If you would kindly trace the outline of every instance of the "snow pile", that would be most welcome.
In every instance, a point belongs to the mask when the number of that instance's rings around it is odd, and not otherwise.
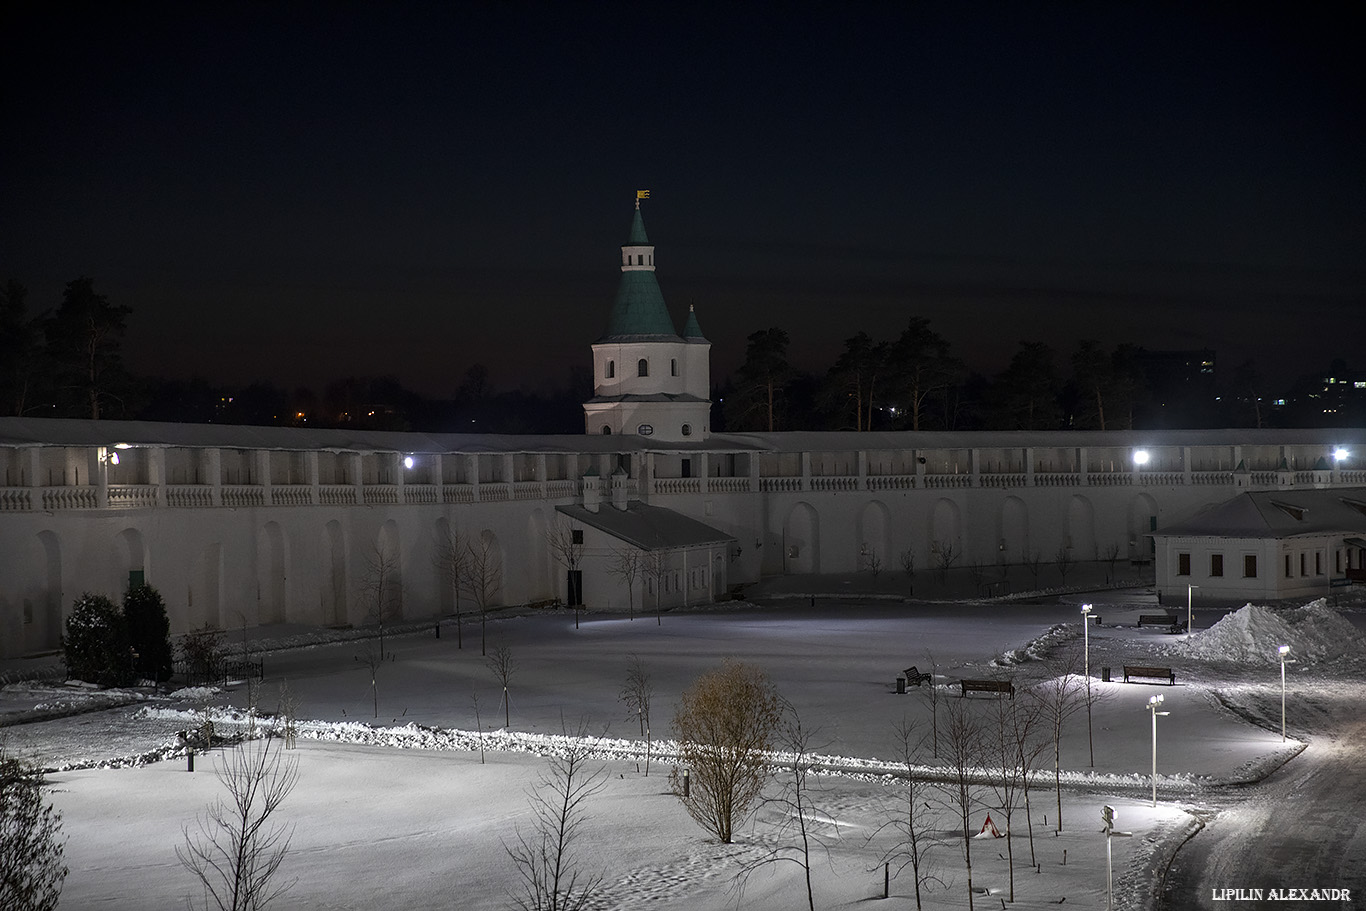
[[[1055,647],[1078,637],[1079,624],[1056,624],[1043,634],[1021,647],[1007,651],[991,659],[987,665],[998,667],[1008,667],[1045,658]]]
[[[173,700],[205,702],[221,693],[221,689],[216,686],[197,686],[180,688],[169,694],[169,698]]]
[[[1264,606],[1249,604],[1223,618],[1207,630],[1197,632],[1167,648],[1169,653],[1200,660],[1215,662],[1219,661],[1271,666],[1279,663],[1279,646],[1290,646],[1290,657],[1301,663],[1319,663],[1366,654],[1366,639],[1322,598],[1301,608],[1288,610],[1274,610]]]

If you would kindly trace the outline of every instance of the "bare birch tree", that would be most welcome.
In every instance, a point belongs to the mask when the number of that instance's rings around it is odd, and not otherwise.
[[[947,700],[944,736],[945,758],[948,764],[948,779],[943,785],[946,801],[958,818],[962,842],[962,854],[966,870],[968,902],[969,911],[975,907],[972,880],[972,845],[973,837],[971,817],[978,805],[975,780],[980,773],[984,743],[982,727],[979,719],[973,715],[971,700]]]
[[[494,541],[490,535],[484,534],[476,540],[467,541],[466,552],[469,556],[468,571],[464,577],[465,589],[480,612],[481,636],[481,655],[487,656],[487,631],[486,624],[488,610],[501,590],[503,574],[501,558]]]
[[[1065,585],[1067,575],[1074,563],[1070,547],[1064,541],[1057,549],[1054,554],[1054,563],[1060,574],[1062,584]]]
[[[1061,660],[1049,662],[1051,677],[1035,688],[1041,705],[1043,722],[1049,732],[1053,748],[1055,771],[1055,789],[1057,801],[1057,820],[1056,831],[1061,832],[1063,828],[1061,789],[1061,744],[1067,719],[1087,705],[1082,678],[1076,674],[1075,656],[1068,656]]]
[[[385,645],[386,623],[401,617],[402,603],[402,586],[399,561],[395,554],[376,543],[366,555],[359,585],[359,594],[362,605],[366,608],[365,621],[377,625],[379,638],[379,660],[385,659]]]
[[[196,879],[203,893],[198,907],[223,911],[260,911],[290,888],[294,883],[277,878],[289,850],[294,827],[275,824],[274,817],[298,782],[298,759],[282,760],[280,753],[271,748],[272,738],[242,744],[220,756],[217,775],[229,793],[227,801],[221,798],[198,818],[194,832],[188,825],[183,829],[184,845],[176,848],[177,859]]]
[[[869,841],[886,831],[894,834],[894,841],[883,853],[880,859],[883,865],[896,865],[895,875],[900,876],[908,867],[912,872],[916,909],[923,909],[922,889],[933,884],[943,886],[947,885],[934,869],[932,853],[944,843],[935,833],[932,819],[926,819],[932,787],[917,777],[917,768],[921,763],[927,736],[913,722],[903,718],[894,729],[897,758],[905,767],[904,786],[890,810],[888,819],[871,834]]]
[[[610,558],[607,571],[612,576],[620,580],[628,589],[628,616],[630,620],[634,619],[633,604],[633,592],[634,586],[642,577],[644,573],[644,555],[642,551],[633,548],[614,549]]]
[[[523,911],[584,911],[594,905],[600,893],[603,879],[601,874],[584,872],[574,849],[589,818],[586,812],[586,803],[606,786],[606,769],[593,761],[594,740],[586,736],[582,726],[577,733],[566,738],[566,744],[547,759],[548,769],[541,777],[538,786],[527,794],[533,820],[528,831],[518,828],[513,843],[503,845],[517,872],[517,886],[512,895],[513,904]]]
[[[510,648],[505,645],[498,645],[492,655],[486,656],[486,663],[494,677],[498,680],[502,688],[502,700],[505,710],[505,727],[510,727],[510,711],[509,682],[515,671],[516,667]]]
[[[657,620],[657,625],[662,625],[662,590],[664,580],[668,573],[668,561],[667,552],[658,550],[642,552],[642,570],[645,578],[651,582],[654,592]]]
[[[640,733],[646,742],[646,755],[645,774],[648,778],[651,757],[651,738],[650,711],[653,692],[653,685],[650,674],[643,660],[633,654],[628,662],[625,682],[621,691],[619,698],[639,721]]]
[[[936,566],[936,572],[940,582],[943,583],[946,579],[948,572],[961,556],[961,555],[953,541],[938,541],[934,554]]]
[[[582,584],[581,569],[584,551],[583,532],[581,528],[575,528],[568,519],[562,516],[558,516],[545,532],[545,541],[555,561],[565,568],[567,575],[567,599],[575,614],[575,628],[579,629],[579,608],[582,603]]]
[[[467,589],[466,580],[470,571],[470,560],[469,543],[464,535],[457,530],[446,527],[443,533],[438,535],[435,548],[434,563],[439,574],[452,593],[455,616],[457,623],[457,649],[463,649],[463,642],[461,596]]]

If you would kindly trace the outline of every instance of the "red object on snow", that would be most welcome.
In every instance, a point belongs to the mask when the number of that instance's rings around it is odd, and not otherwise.
[[[998,838],[1003,837],[1001,833],[988,814],[980,831],[979,836],[989,833],[993,837]]]

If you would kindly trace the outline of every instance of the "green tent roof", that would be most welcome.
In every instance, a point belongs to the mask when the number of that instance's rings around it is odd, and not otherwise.
[[[689,311],[682,334],[683,339],[706,341],[699,324],[694,310],[691,306]]]
[[[667,309],[654,272],[643,270],[622,272],[615,301],[604,338],[612,338],[626,336],[663,336],[672,339],[678,338]]]
[[[641,213],[638,207],[634,213],[633,220],[627,245],[648,245],[649,241],[646,234]]]

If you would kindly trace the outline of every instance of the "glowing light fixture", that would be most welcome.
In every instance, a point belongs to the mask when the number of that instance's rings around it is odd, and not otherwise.
[[[1150,459],[1150,453],[1146,450],[1140,449],[1133,452],[1133,463],[1139,466],[1142,466],[1148,463]]]
[[[412,456],[406,456],[403,461],[405,469],[413,469],[415,462]]]
[[[1350,453],[1347,449],[1340,447],[1334,449],[1332,454],[1335,461],[1342,461],[1350,457]]]

